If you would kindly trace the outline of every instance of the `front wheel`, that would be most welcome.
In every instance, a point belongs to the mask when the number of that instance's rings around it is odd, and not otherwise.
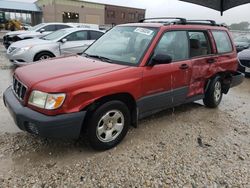
[[[38,54],[37,54],[34,59],[34,61],[37,61],[49,59],[53,57],[54,57],[54,55],[48,52],[42,52]]]
[[[99,150],[106,150],[111,148],[117,145],[125,136],[128,130],[128,129],[130,122],[130,115],[128,107],[123,102],[119,101],[112,101],[105,103],[95,110],[91,116],[88,122],[87,136],[90,144],[94,149]]]
[[[222,85],[220,77],[215,77],[211,82],[209,85],[207,92],[205,94],[205,98],[203,100],[204,104],[208,107],[212,108],[216,108],[220,103],[222,99]]]

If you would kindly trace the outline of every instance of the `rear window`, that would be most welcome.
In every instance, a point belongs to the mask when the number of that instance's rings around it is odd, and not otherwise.
[[[233,51],[233,47],[232,46],[231,41],[227,33],[228,32],[222,31],[212,31],[212,33],[214,37],[216,44],[218,52],[219,53],[226,53],[231,52]]]

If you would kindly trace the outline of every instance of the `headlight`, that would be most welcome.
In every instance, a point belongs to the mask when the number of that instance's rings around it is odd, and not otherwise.
[[[41,108],[50,110],[57,109],[62,106],[63,103],[66,97],[66,94],[62,93],[56,94],[51,94],[34,90],[36,91],[32,91],[31,95],[30,95],[28,103],[34,106]]]
[[[28,50],[32,48],[34,46],[29,46],[25,47],[19,48],[15,51],[15,54],[21,54]]]

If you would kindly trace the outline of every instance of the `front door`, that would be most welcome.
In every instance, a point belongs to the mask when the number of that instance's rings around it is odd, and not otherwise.
[[[93,43],[93,41],[92,40],[88,40],[88,31],[79,31],[72,33],[65,37],[66,41],[67,42],[61,43],[60,49],[61,51],[61,54],[71,54],[82,53],[89,45]]]
[[[166,108],[174,106],[182,102],[186,99],[188,91],[188,86],[190,82],[191,74],[191,68],[192,64],[189,58],[189,51],[188,40],[186,31],[169,31],[164,33],[157,45],[154,51],[153,57],[158,54],[163,54],[168,55],[172,58],[172,62],[168,64],[160,64],[152,66],[145,66],[143,76],[143,97],[138,103],[139,110],[140,114],[144,114],[160,110]]]

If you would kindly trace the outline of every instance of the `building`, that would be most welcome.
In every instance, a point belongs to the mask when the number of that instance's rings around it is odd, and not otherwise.
[[[32,25],[37,25],[35,24],[41,23],[42,19],[42,12],[40,8],[35,4],[33,3],[19,2],[2,0],[0,2],[0,12],[4,13],[3,14],[1,22],[2,22],[5,20],[18,20],[24,23]]]
[[[145,18],[145,9],[141,9],[128,7],[102,4],[78,0],[39,0],[35,3],[39,6],[43,13],[43,22],[72,22],[89,23],[103,25],[107,24],[114,25],[131,22],[136,22],[140,19]]]
[[[86,23],[99,24],[104,24],[104,15],[105,5],[102,4],[85,2],[74,0],[38,0],[36,3],[41,9],[43,13],[43,21],[46,22],[67,22]]]
[[[141,9],[128,7],[119,6],[111,5],[105,5],[105,24],[109,24],[114,25],[127,23],[136,22],[141,19],[145,18],[145,9]]]

